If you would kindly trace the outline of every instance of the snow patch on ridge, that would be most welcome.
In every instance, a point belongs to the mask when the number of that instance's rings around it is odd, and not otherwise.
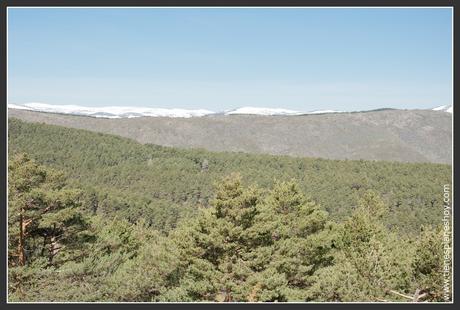
[[[254,115],[298,115],[305,114],[305,112],[302,112],[285,109],[277,108],[270,108],[248,107],[242,107],[233,110],[227,111],[223,114],[228,115],[235,115],[239,114]]]
[[[269,108],[249,107],[244,107],[233,110],[227,111],[223,114],[227,115],[238,114],[263,115],[267,115],[271,116],[276,115],[303,115],[314,114],[335,113],[342,113],[342,111],[328,110],[322,110],[306,112],[297,111],[285,109],[277,108]]]
[[[441,105],[443,106],[436,107],[431,110],[436,111],[442,111],[444,112],[453,113],[453,106],[451,105]]]
[[[320,110],[316,111],[312,111],[305,114],[316,114],[333,113],[345,113],[345,111],[328,110]]]

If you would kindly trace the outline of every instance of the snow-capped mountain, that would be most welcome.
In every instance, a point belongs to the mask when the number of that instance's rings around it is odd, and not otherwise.
[[[237,115],[241,114],[250,115],[271,115],[269,116],[276,115],[298,115],[307,114],[304,112],[296,111],[292,110],[277,108],[270,108],[250,107],[243,107],[232,110],[226,111],[223,113],[226,115]]]
[[[34,103],[16,104],[9,104],[8,107],[12,109],[18,109],[42,112],[77,115],[97,117],[108,118],[128,118],[148,116],[151,117],[180,117],[182,118],[197,117],[216,114],[231,115],[263,115],[267,116],[284,115],[294,115],[319,114],[328,113],[340,113],[343,111],[326,110],[322,110],[306,112],[297,111],[279,108],[243,107],[222,112],[218,112],[202,109],[195,110],[179,109],[150,108],[146,107],[120,107],[116,106],[102,107],[87,107],[75,105],[53,105],[42,103]]]
[[[253,115],[267,115],[271,116],[276,115],[302,115],[313,114],[334,113],[342,113],[342,111],[328,110],[323,110],[304,112],[285,109],[277,108],[271,108],[249,107],[242,107],[224,112],[225,115],[234,115],[238,114]]]
[[[451,113],[453,113],[453,106],[451,105],[444,105],[437,107],[432,109],[432,110],[437,111],[441,111]]]
[[[315,111],[312,111],[305,114],[318,114],[335,113],[345,113],[345,111],[329,110],[319,110]]]
[[[242,107],[222,112],[216,112],[204,109],[191,110],[187,109],[178,109],[174,108],[170,109],[162,108],[136,107],[121,107],[117,106],[99,107],[87,107],[75,105],[53,105],[42,103],[34,103],[16,104],[8,104],[8,108],[44,112],[87,116],[105,118],[124,118],[147,117],[161,117],[182,118],[199,117],[211,115],[252,115],[275,116],[289,116],[334,113],[346,113],[346,111],[328,110],[318,110],[305,112],[279,108],[247,107]],[[442,111],[452,113],[452,105],[445,105],[431,109],[435,111]]]
[[[86,107],[74,105],[53,105],[41,103],[27,103],[22,105],[12,104],[7,105],[9,108],[54,113],[78,115],[108,118],[129,118],[146,116],[155,117],[178,117],[182,118],[197,117],[212,114],[215,112],[202,109],[197,110],[177,109],[150,108],[146,107],[120,107],[116,106],[108,107]]]

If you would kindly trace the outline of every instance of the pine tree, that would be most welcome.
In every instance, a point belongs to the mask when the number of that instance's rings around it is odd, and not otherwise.
[[[241,177],[237,174],[232,174],[217,185],[215,198],[211,202],[213,208],[203,211],[201,217],[188,225],[182,225],[182,228],[174,233],[174,239],[179,250],[179,257],[187,258],[183,262],[183,275],[180,281],[179,288],[168,293],[164,298],[169,299],[173,296],[182,300],[201,300],[240,301],[245,300],[245,280],[251,272],[248,262],[244,259],[245,255],[250,249],[247,231],[253,224],[254,217],[257,211],[256,207],[260,195],[258,189],[254,188],[244,189],[241,184]]]
[[[179,252],[178,256],[183,260],[181,276],[176,287],[163,296],[166,301],[175,299],[184,300],[249,301],[274,301],[303,300],[307,298],[305,288],[311,285],[311,276],[320,267],[329,264],[331,259],[328,255],[330,243],[325,229],[327,225],[327,214],[301,194],[297,185],[291,182],[278,184],[264,199],[264,194],[255,187],[243,188],[239,175],[232,175],[218,185],[211,209],[204,210],[198,220],[185,224],[172,235]]]
[[[248,256],[252,269],[256,271],[249,280],[251,287],[250,299],[254,301],[303,301],[307,299],[306,290],[312,283],[311,277],[318,268],[329,265],[331,261],[329,253],[332,244],[329,235],[330,226],[327,221],[327,213],[303,195],[295,182],[277,182],[264,201],[258,205],[258,213],[250,230],[252,250]]]
[[[32,267],[36,265],[41,267],[56,266],[68,260],[75,259],[84,251],[84,244],[90,237],[87,233],[87,223],[79,210],[79,191],[65,188],[65,183],[61,174],[41,166],[24,154],[20,154],[9,160],[8,171],[9,178],[8,189],[8,240],[9,250],[8,261],[10,268],[18,267],[16,271],[12,270],[16,275],[14,285],[21,286],[25,280],[24,275],[30,276],[30,273],[22,269],[28,266]],[[38,260],[37,264],[31,265],[35,260]],[[42,264],[45,259],[47,264]]]
[[[312,300],[325,301],[375,301],[384,300],[391,290],[399,290],[407,288],[410,256],[401,255],[400,247],[405,247],[409,254],[410,248],[407,242],[398,238],[381,223],[381,219],[388,210],[386,206],[375,192],[367,191],[359,201],[358,207],[350,218],[342,225],[338,226],[335,234],[337,247],[334,256],[334,264],[321,270],[317,273],[315,283],[310,292]]]
[[[428,227],[422,227],[420,235],[415,245],[415,253],[413,263],[412,261],[413,274],[415,281],[413,289],[418,289],[422,292],[427,293],[426,300],[442,302],[440,301],[445,301],[443,288],[444,282],[444,259],[446,254],[443,244],[443,232],[444,231],[427,226]],[[447,249],[447,254],[449,258],[451,256],[450,249]],[[451,279],[446,277],[450,285]]]

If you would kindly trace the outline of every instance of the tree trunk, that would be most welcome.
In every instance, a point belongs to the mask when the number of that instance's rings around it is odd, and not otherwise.
[[[53,224],[53,230],[50,238],[49,257],[49,264],[52,264],[53,259],[59,250],[59,246],[56,235],[56,226],[57,225]]]
[[[46,233],[43,237],[43,241],[41,253],[41,256],[45,256],[46,247],[47,239]]]
[[[49,263],[51,264],[54,257],[57,251],[56,249],[57,245],[56,238],[55,236],[52,236],[50,239],[49,257]]]
[[[24,242],[24,229],[23,212],[23,208],[21,208],[21,210],[19,218],[19,226],[20,226],[18,250],[19,256],[19,266],[24,266],[25,264]]]
[[[20,231],[19,234],[19,238],[18,251],[19,261],[18,265],[20,266],[24,266],[26,262],[25,249],[25,239],[27,235],[27,231],[26,230],[28,226],[32,223],[32,219],[27,219],[25,220],[23,215],[24,213],[24,209],[22,206],[19,216],[19,227]]]
[[[226,290],[225,299],[224,297],[224,302],[232,302],[231,290],[227,288]]]

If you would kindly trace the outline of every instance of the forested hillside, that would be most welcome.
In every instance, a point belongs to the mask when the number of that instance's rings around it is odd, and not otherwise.
[[[232,172],[239,172],[247,184],[255,183],[263,187],[271,186],[275,180],[286,180],[295,179],[304,193],[318,203],[336,219],[340,219],[349,214],[356,205],[358,197],[368,189],[378,191],[390,208],[388,223],[406,231],[417,231],[421,224],[435,224],[442,209],[442,185],[451,183],[451,166],[439,164],[400,163],[377,161],[365,161],[331,160],[237,153],[218,153],[201,150],[187,150],[140,144],[134,141],[114,136],[55,126],[27,123],[13,119],[9,121],[9,153],[26,152],[39,162],[62,171],[69,177],[69,181],[76,186],[83,187],[87,193],[93,192],[97,201],[97,212],[112,216],[117,213],[133,221],[141,217],[150,218],[158,228],[169,228],[177,214],[192,212],[197,205],[207,206],[212,193],[214,183]],[[158,223],[158,215],[168,223]]]
[[[125,138],[87,131],[9,119],[9,300],[44,301],[359,301],[406,300],[391,291],[412,295],[417,289],[426,301],[442,301],[442,264],[441,230],[443,184],[451,184],[451,165],[438,164],[332,160],[238,153],[218,153],[195,149],[186,150],[139,143]]]
[[[139,142],[181,148],[202,148],[213,151],[240,151],[250,153],[325,158],[329,159],[382,160],[406,162],[429,162],[450,164],[452,160],[452,114],[440,111],[420,110],[381,110],[364,112],[290,116],[232,115],[215,115],[187,118],[149,117],[110,119],[38,112],[14,109],[8,109],[9,117],[15,117],[28,122],[38,122],[117,135],[133,139]]]

